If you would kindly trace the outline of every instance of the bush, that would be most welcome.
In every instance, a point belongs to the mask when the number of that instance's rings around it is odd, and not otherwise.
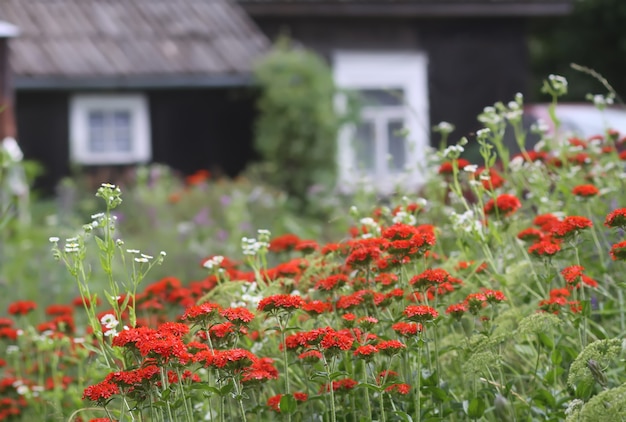
[[[287,40],[282,40],[277,43],[272,52],[259,62],[255,69],[255,76],[261,90],[258,102],[259,117],[256,123],[255,147],[261,155],[265,164],[264,175],[270,183],[283,190],[303,209],[307,201],[307,192],[313,185],[320,184],[331,187],[335,181],[336,165],[336,143],[339,121],[334,111],[333,102],[335,90],[331,72],[326,63],[313,53],[302,48],[295,48]]]

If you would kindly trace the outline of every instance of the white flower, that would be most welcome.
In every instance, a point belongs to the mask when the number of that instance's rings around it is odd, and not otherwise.
[[[106,314],[101,317],[100,322],[108,329],[115,328],[119,323],[115,316],[112,314]]]
[[[54,237],[49,237],[49,242],[53,243],[57,243],[60,239],[59,237],[52,236]]]
[[[462,169],[466,172],[470,173],[474,173],[477,171],[478,167],[477,165],[471,164],[466,166]]]
[[[135,260],[133,261],[140,263],[146,263],[150,261],[146,258],[142,257],[137,257],[133,259]]]
[[[127,249],[126,252],[128,253],[135,254],[139,254],[140,252],[140,250],[136,249]]]

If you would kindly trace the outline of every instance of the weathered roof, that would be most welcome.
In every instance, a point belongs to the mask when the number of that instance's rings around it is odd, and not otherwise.
[[[520,17],[558,15],[565,15],[572,10],[574,0],[237,0],[251,16],[324,16],[328,17],[345,16],[380,17],[386,16],[401,17],[496,17],[515,16]]]
[[[235,83],[251,70],[252,62],[267,49],[268,41],[236,3],[230,0],[0,0],[0,18],[19,27],[20,36],[10,41],[12,53],[10,60],[18,88],[39,87],[46,85],[53,87],[97,87],[149,85],[203,85]]]

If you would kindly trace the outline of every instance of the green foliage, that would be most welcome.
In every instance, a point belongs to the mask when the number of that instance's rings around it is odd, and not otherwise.
[[[626,95],[626,80],[623,76],[626,69],[626,27],[624,23],[626,16],[626,3],[621,0],[581,0],[573,2],[574,6],[573,12],[568,16],[551,19],[543,18],[535,21],[531,31],[530,51],[535,75],[544,75],[548,73],[557,73],[567,77],[571,84],[570,94],[565,99],[571,101],[583,101],[587,93],[606,92],[599,81],[570,67],[570,63],[576,63],[593,69],[606,78],[621,96]],[[535,84],[538,89],[542,80],[537,80]]]
[[[261,94],[257,104],[260,114],[256,124],[255,146],[265,162],[264,175],[270,183],[284,190],[301,205],[305,205],[307,191],[315,184],[330,186],[334,182],[336,170],[336,136],[340,121],[334,112],[333,101],[335,90],[331,72],[326,63],[312,52],[291,46],[287,40],[280,40],[271,53],[259,62],[255,69],[255,77],[261,89]]]

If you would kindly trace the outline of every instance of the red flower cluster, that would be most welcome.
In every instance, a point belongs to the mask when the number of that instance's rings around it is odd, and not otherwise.
[[[301,308],[304,303],[303,298],[295,295],[279,294],[280,295],[275,295],[264,298],[260,301],[257,308],[259,311],[270,312],[280,310],[293,311],[293,310]]]
[[[574,266],[569,266],[560,271],[569,287],[578,288],[580,287],[580,281],[589,286],[594,288],[598,286],[597,281],[586,275],[582,273],[585,269],[584,267],[577,265],[572,265]]]
[[[626,241],[622,241],[620,242],[612,245],[610,252],[609,252],[612,259],[615,260],[626,260]]]
[[[589,184],[586,184],[582,185],[578,185],[573,188],[572,191],[573,194],[579,197],[591,197],[595,196],[599,193],[599,189],[593,185]]]
[[[431,321],[437,318],[439,314],[435,309],[429,306],[425,305],[408,305],[403,312],[403,313],[409,320],[420,323]]]
[[[485,204],[484,209],[485,214],[489,215],[496,214],[502,216],[509,216],[517,211],[521,207],[521,203],[518,198],[513,195],[507,194],[503,194],[498,196],[495,200],[492,198]]]
[[[626,229],[626,208],[621,208],[613,211],[608,214],[605,219],[604,225],[608,227],[615,228],[619,228]]]
[[[32,301],[17,301],[10,304],[8,308],[8,313],[12,315],[25,315],[31,312],[37,308],[37,304]]]
[[[556,238],[564,238],[575,235],[585,228],[592,227],[593,224],[591,220],[585,217],[579,216],[567,216],[564,220],[557,223],[552,227],[551,234]]]

